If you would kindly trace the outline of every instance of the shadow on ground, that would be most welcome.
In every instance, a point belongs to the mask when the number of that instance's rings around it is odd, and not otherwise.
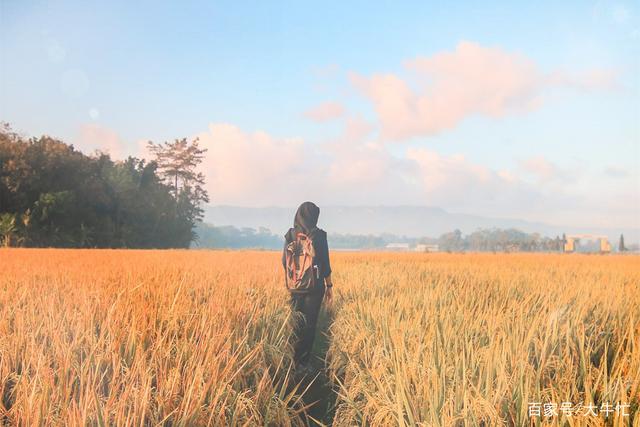
[[[311,405],[307,411],[307,415],[303,415],[307,424],[311,426],[331,426],[333,423],[337,394],[333,384],[327,374],[325,367],[326,355],[330,345],[330,334],[329,329],[333,321],[333,310],[328,310],[323,307],[319,316],[316,337],[312,353],[310,372],[297,380],[301,380],[301,390],[309,387],[303,397],[304,405]]]

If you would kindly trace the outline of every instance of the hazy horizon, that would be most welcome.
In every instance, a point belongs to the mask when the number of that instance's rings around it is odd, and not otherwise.
[[[417,238],[424,237],[435,238],[457,229],[467,234],[480,230],[500,229],[505,230],[513,229],[528,233],[535,233],[552,238],[556,236],[579,234],[606,235],[611,242],[618,242],[619,236],[623,233],[628,244],[640,244],[640,228],[632,227],[599,227],[575,224],[556,224],[528,221],[516,217],[510,218],[493,217],[455,212],[432,206],[328,206],[320,206],[320,217],[318,225],[330,234],[353,235],[378,235],[389,234]],[[248,207],[207,204],[205,208],[203,223],[217,227],[232,226],[238,229],[245,228],[259,229],[265,228],[275,235],[282,235],[290,226],[297,207],[278,206],[258,207]]]
[[[381,203],[377,204],[329,204],[320,206],[322,213],[322,208],[421,208],[437,210],[452,214],[458,214],[471,216],[486,217],[488,216],[470,211],[460,211],[448,209],[439,206],[424,204],[390,204]],[[204,207],[224,207],[254,209],[285,209],[290,210],[293,216],[300,203],[296,204],[264,205],[229,204],[223,203],[206,203]],[[568,226],[571,224],[549,222],[545,221],[528,220],[515,216],[495,216],[491,215],[490,217],[496,219],[503,219],[507,220],[518,219],[529,222],[557,226]],[[570,226],[587,227],[599,227],[592,224],[573,224]],[[633,225],[640,227],[640,224]]]

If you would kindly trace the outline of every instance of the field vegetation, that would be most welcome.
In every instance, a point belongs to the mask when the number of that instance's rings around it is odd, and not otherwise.
[[[639,425],[640,381],[640,259],[630,256],[546,255],[335,253],[332,260],[336,293],[334,304],[324,312],[329,350],[316,350],[333,384],[334,411],[318,420],[340,426],[373,425]],[[0,258],[0,425],[301,425],[308,421],[301,413],[310,411],[303,386],[297,386],[291,371],[290,333],[292,324],[278,252],[1,249]],[[629,416],[529,417],[529,402],[567,402],[578,404],[627,403]]]

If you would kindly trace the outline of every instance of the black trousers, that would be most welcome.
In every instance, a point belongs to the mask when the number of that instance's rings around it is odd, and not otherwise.
[[[324,286],[319,289],[309,293],[303,294],[291,294],[291,302],[292,308],[296,316],[296,321],[294,329],[294,337],[295,341],[294,348],[294,361],[297,365],[309,362],[310,357],[315,337],[317,322],[325,291]]]

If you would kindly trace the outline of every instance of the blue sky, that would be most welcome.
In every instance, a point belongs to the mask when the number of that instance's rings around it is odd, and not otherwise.
[[[541,2],[525,5],[519,2],[452,3],[418,2],[323,2],[321,6],[294,2],[30,2],[0,0],[0,119],[26,135],[51,134],[88,151],[98,148],[110,151],[113,156],[144,155],[143,142],[197,136],[210,151],[205,166],[213,202],[251,206],[294,205],[304,197],[326,204],[392,204],[435,205],[458,212],[517,217],[559,224],[640,227],[640,7],[638,2]],[[309,180],[306,186],[289,184]]]

